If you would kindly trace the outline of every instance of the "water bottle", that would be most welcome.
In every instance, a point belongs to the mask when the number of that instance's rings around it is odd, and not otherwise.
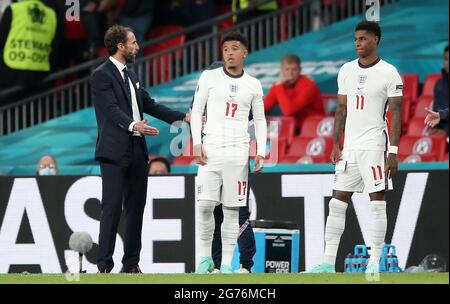
[[[365,257],[367,254],[367,249],[365,245],[356,245],[354,249],[354,255],[356,260],[355,263],[355,272],[364,272],[365,268],[364,267],[365,261]]]
[[[353,272],[351,270],[352,265],[352,261],[353,257],[351,253],[349,253],[346,257],[344,261],[344,271],[347,273]]]
[[[395,273],[400,272],[400,269],[398,265],[398,257],[395,255],[392,256],[391,269],[390,267],[389,272],[393,272]]]

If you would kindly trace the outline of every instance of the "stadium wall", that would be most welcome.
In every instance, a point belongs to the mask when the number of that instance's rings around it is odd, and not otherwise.
[[[65,272],[68,264],[78,259],[78,255],[69,249],[68,241],[72,232],[87,231],[92,237],[95,244],[98,240],[101,191],[101,178],[97,176],[61,176],[57,177],[0,177],[0,273],[34,272],[55,273]],[[388,223],[387,242],[396,245],[401,267],[416,265],[428,254],[435,253],[442,255],[448,263],[449,223],[448,170],[416,171],[400,171],[394,180],[395,190],[388,193]],[[149,177],[147,206],[144,214],[143,243],[140,266],[145,273],[176,273],[193,272],[196,264],[195,232],[195,174],[157,176]],[[274,173],[251,175],[250,207],[252,211],[252,219],[282,220],[295,222],[301,231],[299,265],[300,270],[308,269],[320,260],[323,253],[324,229],[333,178],[333,174],[328,172],[308,173]],[[367,195],[355,194],[347,216],[347,227],[344,233],[337,260],[337,270],[342,272],[344,256],[357,244],[363,244],[370,236],[370,215]],[[123,252],[123,224],[119,228],[114,258],[116,265],[113,271],[118,273]],[[89,274],[97,271],[95,264],[97,244],[84,259],[84,268]]]

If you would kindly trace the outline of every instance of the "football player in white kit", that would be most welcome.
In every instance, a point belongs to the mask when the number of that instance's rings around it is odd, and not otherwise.
[[[259,172],[263,168],[266,145],[267,129],[263,101],[263,91],[260,81],[246,73],[243,68],[244,59],[248,54],[246,37],[237,32],[230,32],[222,38],[222,52],[225,66],[216,69],[204,71],[200,77],[194,99],[191,117],[191,129],[196,163],[199,163],[197,193],[199,236],[201,260],[195,273],[205,274],[214,271],[214,264],[211,254],[211,250],[214,228],[213,210],[217,204],[223,203],[222,244],[222,254],[221,273],[232,273],[231,266],[232,258],[239,231],[239,207],[245,206],[248,188],[249,141],[248,126],[249,111],[252,110],[257,144],[257,155],[254,162],[254,172]],[[206,123],[202,131],[202,116],[206,107]]]
[[[359,58],[343,65],[338,73],[338,98],[339,104],[335,114],[334,139],[334,144],[331,156],[332,163],[336,165],[335,181],[325,230],[325,239],[326,245],[323,262],[308,272],[313,273],[334,273],[337,252],[341,236],[344,230],[347,205],[350,201],[353,193],[365,191],[369,193],[372,224],[370,241],[371,255],[365,273],[378,273],[381,250],[384,244],[387,226],[387,222],[385,192],[392,189],[391,177],[397,172],[398,163],[397,152],[401,129],[402,95],[403,85],[402,80],[395,67],[380,58],[377,53],[377,48],[381,38],[381,30],[377,22],[363,21],[357,25],[354,34],[354,45]],[[388,134],[386,116],[388,108],[390,112],[390,137]],[[341,138],[345,131],[343,151],[340,147]]]

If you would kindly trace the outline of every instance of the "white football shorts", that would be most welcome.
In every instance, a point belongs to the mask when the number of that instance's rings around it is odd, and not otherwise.
[[[248,145],[237,148],[212,149],[204,145],[205,153],[207,157],[207,164],[203,166],[199,166],[197,176],[197,199],[214,201],[218,204],[221,203],[227,207],[241,207],[246,205],[247,191],[248,191],[249,155]]]
[[[371,193],[393,190],[392,179],[386,179],[384,170],[385,164],[385,151],[354,150],[344,151],[342,153],[342,160],[335,166],[335,177],[333,189],[334,190],[350,192],[356,192],[360,193],[364,191]]]

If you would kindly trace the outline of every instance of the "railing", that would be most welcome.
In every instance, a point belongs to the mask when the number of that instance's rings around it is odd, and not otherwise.
[[[202,29],[208,29],[209,34],[189,41],[183,44],[148,55],[137,59],[134,67],[145,87],[149,87],[175,79],[181,76],[202,70],[220,58],[220,41],[222,34],[231,29],[219,29],[219,23],[235,16],[240,17],[249,10],[245,9],[234,13],[231,12],[202,23],[190,27],[184,30],[153,39],[141,45],[141,49],[157,45],[162,42],[184,35],[190,34]],[[332,5],[328,6],[321,5],[322,0],[303,0],[301,4],[296,4],[266,14],[254,19],[239,23],[233,28],[244,33],[249,38],[249,51],[253,52],[276,44],[330,24],[342,19],[361,14],[366,10],[365,0],[346,0],[344,5],[336,5],[343,0],[332,0]],[[18,101],[13,104],[0,108],[0,135],[8,134],[87,107],[92,105],[90,98],[89,77],[86,76],[66,84]],[[58,79],[75,73],[87,75],[106,58],[99,58],[61,72],[55,73],[46,78],[43,83],[50,83]],[[4,91],[0,92],[0,98],[20,92],[21,87],[15,87]],[[381,0],[381,6],[399,0]],[[260,3],[271,2],[268,0]]]

